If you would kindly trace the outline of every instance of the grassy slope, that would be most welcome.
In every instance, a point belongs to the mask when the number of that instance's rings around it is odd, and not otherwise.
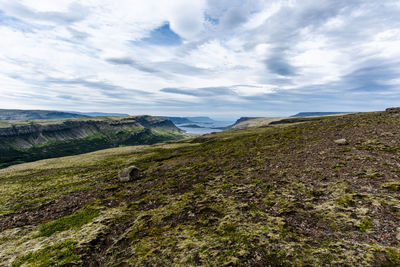
[[[243,129],[251,127],[257,127],[266,126],[270,124],[271,122],[278,121],[283,119],[285,118],[278,118],[280,117],[274,118],[270,118],[266,117],[268,118],[259,118],[247,120],[239,123],[233,126],[232,129]]]
[[[248,129],[212,134],[174,144],[116,148],[75,156],[46,160],[14,166],[0,171],[0,265],[27,265],[44,266],[71,263],[86,265],[94,263],[110,266],[115,263],[129,262],[134,265],[207,265],[212,266],[225,264],[262,266],[269,265],[321,265],[325,264],[350,265],[400,265],[399,247],[400,197],[399,165],[400,115],[382,112],[334,117],[292,125]],[[119,183],[117,177],[119,169],[135,163],[142,171],[143,179],[130,183]],[[349,145],[339,146],[332,141],[343,137],[349,139]]]
[[[29,162],[46,158],[50,158],[80,154],[121,145],[131,145],[150,144],[181,139],[182,136],[175,127],[170,129],[154,126],[147,127],[151,130],[147,131],[138,123],[138,125],[117,127],[93,125],[89,123],[85,126],[52,132],[39,135],[35,134],[24,136],[0,137],[0,168],[25,162]],[[117,121],[131,119],[133,122],[137,117],[104,117],[69,119],[59,119],[28,121],[16,121],[0,122],[0,127],[21,126],[26,126],[30,124],[41,125],[61,125],[65,122],[103,122],[112,124]],[[146,123],[152,124],[164,120],[159,118],[146,116]],[[25,143],[36,144],[29,148],[21,147],[20,143]],[[44,140],[39,144],[34,143],[40,138]],[[89,135],[85,137],[80,137],[77,131],[81,131],[81,135]]]

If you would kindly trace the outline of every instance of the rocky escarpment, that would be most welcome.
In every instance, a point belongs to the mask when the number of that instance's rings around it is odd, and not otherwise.
[[[304,117],[321,116],[325,116],[334,115],[345,114],[354,113],[352,112],[300,112],[296,114],[289,117]]]
[[[7,109],[0,109],[0,120],[24,120],[47,119],[57,119],[76,118],[89,117],[86,115],[82,114],[78,114],[66,112],[59,111],[37,110],[27,110]]]
[[[246,121],[261,118],[259,117],[242,117],[238,119],[234,124],[235,125],[240,124],[238,123],[244,122]]]
[[[169,120],[156,117],[146,116],[135,116],[137,117],[99,118],[76,119],[70,120],[42,121],[39,123],[34,123],[27,125],[14,125],[7,127],[0,128],[0,165],[7,166],[16,163],[41,159],[45,158],[77,154],[112,147],[123,145],[129,145],[150,144],[163,141],[174,140],[181,137],[179,129]]]

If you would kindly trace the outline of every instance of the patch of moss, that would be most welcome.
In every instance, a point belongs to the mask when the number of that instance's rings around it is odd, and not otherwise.
[[[336,200],[336,203],[341,206],[346,207],[354,207],[356,203],[351,194],[346,194],[346,195],[338,197]]]
[[[99,215],[99,211],[94,209],[89,209],[84,211],[68,216],[60,218],[54,221],[43,224],[39,227],[39,232],[38,237],[43,236],[50,236],[56,232],[63,231],[73,228],[78,228],[83,225],[89,223],[93,219]]]
[[[380,172],[380,171],[372,169],[366,169],[357,173],[356,175],[361,178],[376,178],[385,176]]]
[[[77,242],[70,239],[58,244],[52,246],[48,246],[40,250],[35,252],[31,252],[23,256],[16,258],[11,265],[13,267],[18,267],[23,265],[43,267],[52,266],[64,266],[68,264],[72,266],[79,264],[79,257],[74,251],[76,248]]]
[[[400,191],[400,181],[390,181],[392,182],[388,182],[381,185],[382,188],[388,189],[394,191]]]
[[[387,248],[386,251],[389,262],[388,266],[399,266],[400,264],[400,255],[399,251],[392,248]]]
[[[366,232],[374,226],[373,224],[373,220],[369,217],[367,217],[363,219],[360,223],[356,224],[356,226],[360,232],[364,233]]]

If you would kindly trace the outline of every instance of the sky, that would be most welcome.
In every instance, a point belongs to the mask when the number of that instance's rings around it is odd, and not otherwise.
[[[140,114],[182,116],[206,115],[215,118],[232,119],[244,116],[285,116],[300,112],[325,111],[339,111],[346,112],[382,110],[388,107],[400,105],[400,0],[267,0],[115,0],[111,1],[97,0],[72,1],[68,0],[0,0],[0,108],[19,109],[48,109],[52,110],[118,112],[135,115]]]

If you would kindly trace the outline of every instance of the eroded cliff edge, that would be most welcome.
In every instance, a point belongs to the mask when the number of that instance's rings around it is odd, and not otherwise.
[[[149,144],[180,139],[182,135],[179,129],[170,120],[163,118],[148,116],[132,116],[128,117],[110,117],[36,121],[28,124],[19,122],[0,127],[0,168],[14,164],[47,158],[78,154],[106,148],[115,147],[123,145],[134,145]]]

